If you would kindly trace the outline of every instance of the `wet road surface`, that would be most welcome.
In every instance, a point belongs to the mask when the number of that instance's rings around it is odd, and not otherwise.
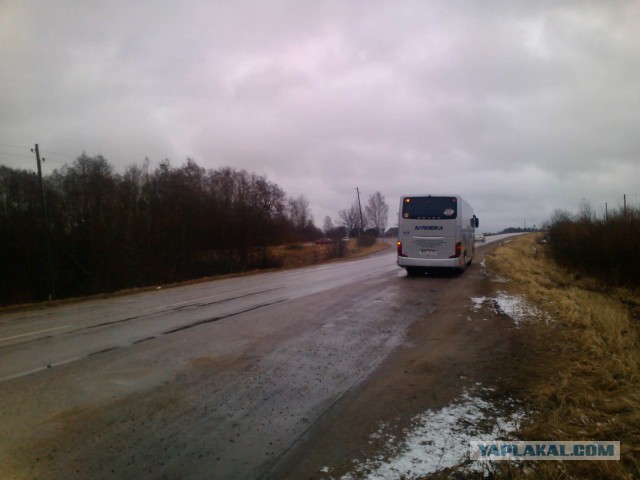
[[[290,451],[327,409],[374,371],[392,349],[406,341],[405,332],[412,322],[427,315],[438,292],[455,284],[456,278],[411,282],[395,264],[395,252],[390,250],[364,259],[228,279],[108,299],[0,316],[0,478],[126,478],[237,479],[267,477],[271,467]]]

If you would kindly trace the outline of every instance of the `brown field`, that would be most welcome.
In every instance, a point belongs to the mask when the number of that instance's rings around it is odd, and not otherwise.
[[[568,440],[621,441],[621,461],[537,461],[518,466],[498,461],[496,475],[501,478],[529,478],[558,479],[562,478],[623,479],[640,478],[640,292],[611,287],[596,280],[559,267],[550,259],[540,234],[522,236],[499,247],[485,260],[489,272],[511,280],[505,286],[513,293],[522,295],[546,314],[546,318],[525,326],[530,340],[528,350],[522,352],[522,363],[514,367],[522,371],[517,385],[513,385],[514,396],[519,398],[528,414],[517,435],[520,440]]]

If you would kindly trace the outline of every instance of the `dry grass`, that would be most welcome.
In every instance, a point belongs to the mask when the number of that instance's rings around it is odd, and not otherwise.
[[[294,268],[321,263],[334,259],[345,258],[353,258],[368,255],[384,249],[389,248],[388,244],[379,239],[374,245],[366,247],[362,247],[358,245],[357,239],[350,239],[344,247],[343,253],[338,251],[339,244],[329,245],[295,244],[272,247],[268,248],[268,255],[282,268]]]
[[[332,245],[312,245],[292,244],[290,245],[285,245],[270,247],[267,250],[269,258],[282,268],[293,268],[320,263],[331,257],[332,253]]]
[[[523,401],[532,415],[522,426],[519,437],[524,440],[617,440],[621,442],[621,461],[530,462],[525,468],[515,468],[511,465],[500,465],[499,476],[509,478],[614,478],[619,479],[640,478],[640,326],[638,312],[640,297],[637,292],[606,286],[591,278],[582,277],[559,267],[549,259],[538,235],[526,235],[499,247],[485,260],[489,271],[510,279],[509,288],[522,295],[549,315],[553,321],[528,325],[531,350],[525,354],[528,360],[522,367]]]

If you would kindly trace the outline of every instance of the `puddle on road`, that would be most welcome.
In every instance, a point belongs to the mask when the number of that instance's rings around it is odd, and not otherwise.
[[[426,412],[414,418],[412,428],[405,430],[402,441],[398,444],[397,438],[393,435],[385,433],[386,425],[381,425],[379,430],[370,437],[370,441],[384,441],[386,452],[360,463],[356,463],[350,473],[339,477],[331,477],[331,470],[328,466],[321,470],[325,479],[352,480],[356,479],[383,480],[391,478],[415,479],[453,467],[461,474],[475,472],[489,471],[491,465],[487,462],[471,462],[470,457],[470,442],[480,440],[513,440],[523,415],[521,411],[503,416],[496,416],[496,407],[491,403],[482,399],[483,393],[491,392],[491,389],[484,389],[478,384],[473,392],[466,391],[450,405],[439,410]]]

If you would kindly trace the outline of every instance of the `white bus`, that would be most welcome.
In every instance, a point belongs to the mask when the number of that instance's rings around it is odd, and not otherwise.
[[[410,276],[422,274],[427,270],[433,268],[453,268],[462,272],[472,262],[475,251],[475,230],[479,225],[479,221],[470,205],[458,195],[443,196],[417,195],[415,196],[402,196],[400,202],[398,227],[397,262],[399,266],[405,268]]]

